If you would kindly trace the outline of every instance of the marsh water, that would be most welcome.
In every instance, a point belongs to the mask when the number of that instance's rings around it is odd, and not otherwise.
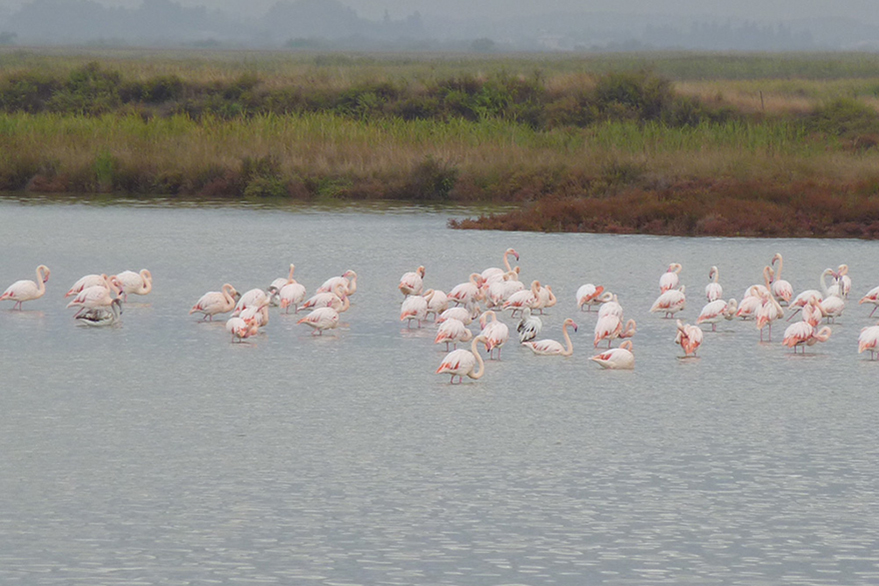
[[[0,287],[33,276],[39,263],[52,269],[46,295],[14,312],[6,301],[0,312],[0,584],[308,584],[323,585],[696,584],[877,584],[879,578],[879,364],[856,352],[858,330],[875,322],[857,298],[879,283],[879,243],[859,241],[660,238],[644,236],[457,231],[446,228],[447,218],[472,215],[466,210],[347,208],[340,209],[0,201]],[[579,323],[571,358],[539,357],[510,342],[480,380],[453,386],[435,371],[445,351],[433,342],[436,327],[408,328],[400,322],[399,275],[424,264],[427,286],[447,290],[475,271],[498,265],[507,246],[520,252],[521,278],[551,284],[559,302],[549,310],[541,337],[561,339],[561,322],[571,316]],[[674,341],[674,322],[648,312],[667,264],[680,261],[690,301],[681,318],[695,321],[710,266],[718,265],[725,298],[741,296],[776,251],[785,255],[784,277],[798,290],[817,287],[821,270],[847,262],[854,282],[852,296],[829,341],[797,356],[780,344],[784,323],[762,344],[754,323],[733,321],[707,333],[698,358],[683,359]],[[222,323],[202,323],[186,312],[203,293],[229,282],[242,292],[286,275],[290,262],[310,292],[329,277],[353,268],[360,278],[342,327],[318,337],[275,308],[263,333],[245,343],[232,343]],[[78,328],[62,295],[83,274],[143,269],[153,272],[154,292],[126,303],[120,327]],[[637,319],[635,371],[603,371],[590,361],[595,314],[577,312],[574,294],[587,281],[617,292],[627,317]]]

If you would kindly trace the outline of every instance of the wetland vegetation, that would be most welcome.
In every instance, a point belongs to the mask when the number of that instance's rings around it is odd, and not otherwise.
[[[93,193],[172,197],[284,198],[314,202],[380,200],[446,203],[515,203],[516,209],[452,222],[452,227],[695,235],[879,237],[879,54],[666,54],[473,56],[97,50],[61,51],[9,49],[0,52],[0,190],[20,193]]]

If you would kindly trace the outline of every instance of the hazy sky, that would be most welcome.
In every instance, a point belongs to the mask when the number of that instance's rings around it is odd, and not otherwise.
[[[660,14],[690,19],[746,19],[758,21],[784,22],[804,18],[823,18],[840,17],[857,19],[863,23],[879,23],[879,3],[874,0],[727,0],[722,2],[713,0],[452,0],[341,0],[367,19],[379,20],[387,9],[392,18],[401,18],[417,10],[426,15],[439,15],[460,18],[499,18],[505,15],[526,15],[549,12],[571,11],[580,12],[620,12],[630,14]],[[176,0],[183,5],[202,5],[240,14],[261,13],[278,0]],[[139,6],[143,0],[102,0],[102,3],[132,7]],[[7,12],[20,6],[26,0],[0,0],[0,8]]]

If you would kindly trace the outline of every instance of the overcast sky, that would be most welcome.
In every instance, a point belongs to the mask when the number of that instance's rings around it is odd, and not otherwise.
[[[875,0],[728,0],[724,2],[713,0],[450,0],[340,0],[351,7],[362,17],[378,21],[387,9],[392,18],[400,18],[418,10],[424,15],[438,15],[455,18],[496,19],[508,15],[527,15],[551,12],[614,12],[630,14],[660,14],[670,16],[679,16],[683,19],[748,19],[760,22],[787,22],[802,18],[830,18],[835,17],[854,18],[863,23],[879,24],[879,3]],[[278,0],[176,0],[182,5],[202,5],[240,14],[262,13]],[[19,7],[26,0],[0,0],[0,7],[6,13]],[[99,0],[103,3],[131,7],[139,6],[143,0]]]

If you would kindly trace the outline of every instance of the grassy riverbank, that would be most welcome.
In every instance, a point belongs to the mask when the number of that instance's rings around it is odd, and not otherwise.
[[[508,213],[453,222],[454,227],[558,231],[598,231],[701,235],[828,236],[879,238],[879,55],[720,56],[686,55],[503,58],[312,55],[233,53],[83,53],[71,55],[16,50],[0,54],[0,190],[22,192],[92,192],[190,197],[272,197],[316,201],[388,199],[445,202],[514,202],[522,207]]]

